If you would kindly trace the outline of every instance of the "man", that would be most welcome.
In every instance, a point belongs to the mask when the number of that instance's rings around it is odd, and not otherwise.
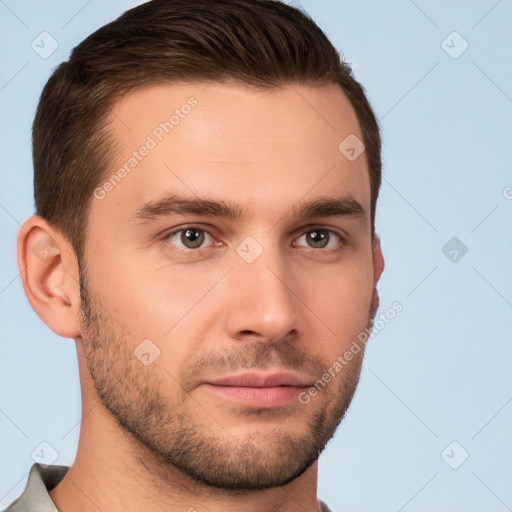
[[[71,467],[33,465],[25,492],[8,510],[153,511],[326,511],[328,506],[316,497],[318,458],[347,411],[358,381],[365,346],[353,344],[370,328],[378,306],[377,283],[385,266],[374,224],[381,169],[379,128],[363,91],[324,34],[302,11],[272,0],[154,0],[133,9],[88,37],[54,73],[43,90],[33,129],[34,180],[36,213],[24,223],[18,237],[18,258],[27,297],[42,320],[58,335],[75,339],[81,380],[83,413],[77,457]]]

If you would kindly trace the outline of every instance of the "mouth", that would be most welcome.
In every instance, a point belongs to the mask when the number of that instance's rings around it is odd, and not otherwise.
[[[222,377],[217,379],[211,379],[203,384],[209,393],[217,398],[248,407],[261,408],[271,408],[282,407],[294,401],[298,403],[298,395],[310,387],[313,381],[310,377],[300,375],[290,372],[281,371],[273,374],[252,372]]]

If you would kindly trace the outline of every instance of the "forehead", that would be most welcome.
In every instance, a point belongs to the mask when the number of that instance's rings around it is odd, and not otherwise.
[[[336,196],[350,194],[368,210],[369,198],[369,179],[365,154],[354,160],[348,159],[339,146],[349,137],[362,138],[356,115],[350,103],[338,85],[315,87],[296,84],[262,91],[251,90],[246,87],[217,83],[205,84],[183,84],[151,86],[126,95],[115,103],[112,109],[110,129],[118,147],[117,158],[99,187],[108,189],[103,199],[92,206],[110,215],[128,216],[142,204],[171,192],[239,202],[269,214],[279,214],[279,210],[302,199],[329,195]]]

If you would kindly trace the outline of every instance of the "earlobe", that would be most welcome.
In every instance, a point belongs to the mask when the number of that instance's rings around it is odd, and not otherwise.
[[[41,217],[35,215],[26,220],[18,233],[17,248],[18,265],[25,293],[32,307],[49,328],[61,336],[68,338],[76,338],[80,333],[79,313],[80,309],[80,292],[77,259],[69,242],[58,230],[51,226]]]

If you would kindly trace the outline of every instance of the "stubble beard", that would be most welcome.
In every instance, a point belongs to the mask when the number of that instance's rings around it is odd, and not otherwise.
[[[153,466],[156,472],[165,473],[166,469],[179,471],[194,483],[225,492],[250,492],[282,486],[298,478],[316,461],[342,420],[352,400],[359,378],[363,352],[340,372],[309,404],[316,410],[308,414],[306,405],[294,413],[305,419],[306,427],[299,433],[291,433],[286,427],[287,416],[281,417],[279,425],[268,433],[257,423],[273,413],[269,410],[245,410],[240,420],[255,423],[255,428],[242,438],[231,435],[222,425],[222,416],[215,418],[216,411],[190,395],[185,384],[181,383],[180,397],[172,403],[162,390],[162,381],[172,385],[177,381],[161,366],[153,365],[146,367],[135,357],[123,329],[88,295],[84,279],[81,275],[81,298],[82,344],[87,364],[99,398],[121,428],[128,432],[141,448],[141,453],[149,453],[152,460],[142,461],[146,468]],[[276,354],[280,362],[291,361],[296,369],[305,367],[319,369],[319,362],[298,354],[294,346],[285,343],[272,345],[257,342],[244,347],[244,352],[229,360],[239,368],[264,368],[263,363]],[[207,410],[211,424],[204,424],[188,412],[187,406],[195,402]],[[376,309],[374,296],[367,326],[371,329]],[[318,375],[323,375],[325,364]]]

